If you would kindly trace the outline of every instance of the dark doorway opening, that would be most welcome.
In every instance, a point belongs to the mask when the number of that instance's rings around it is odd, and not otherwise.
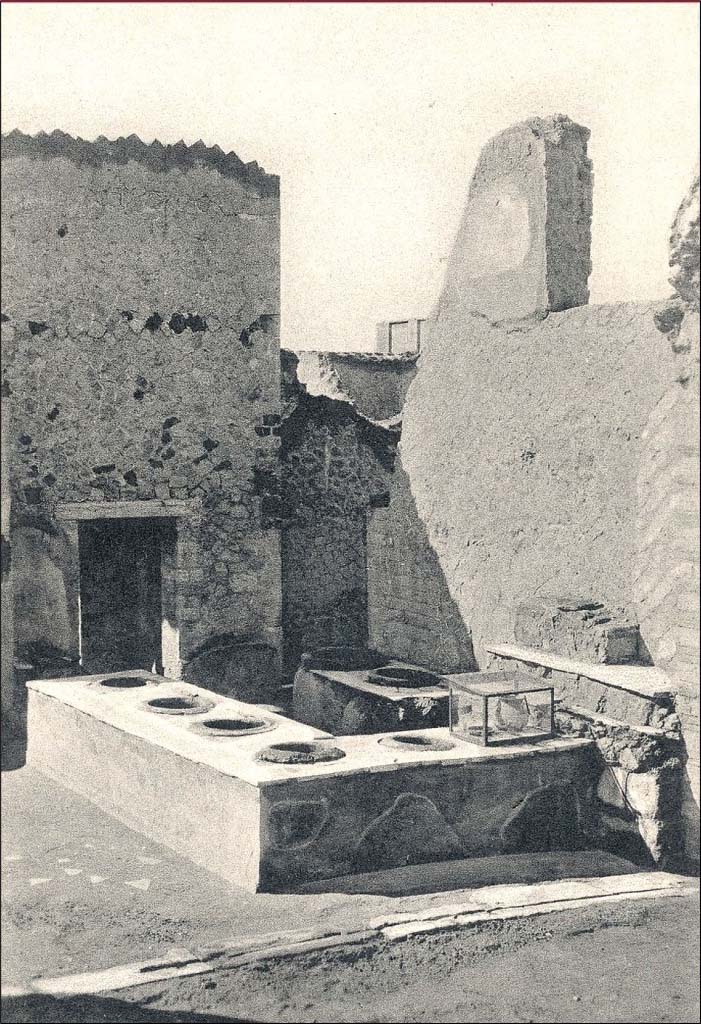
[[[151,518],[93,520],[79,523],[81,651],[83,671],[88,673],[143,669],[162,673],[162,555],[174,545],[175,524],[170,520]]]

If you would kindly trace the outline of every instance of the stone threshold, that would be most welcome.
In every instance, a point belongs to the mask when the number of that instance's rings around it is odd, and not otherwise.
[[[584,677],[614,688],[650,699],[671,698],[674,694],[669,678],[661,669],[653,666],[597,664],[551,653],[547,651],[508,644],[489,643],[484,646],[488,652],[503,658],[520,661],[533,666],[550,669]]]
[[[251,965],[278,958],[291,958],[330,948],[393,942],[429,932],[453,931],[511,919],[545,915],[600,904],[689,896],[699,891],[697,882],[684,876],[655,871],[611,876],[551,881],[533,885],[496,885],[473,890],[465,902],[441,904],[419,912],[399,913],[371,918],[363,926],[346,931],[329,928],[280,932],[234,939],[231,943],[193,953],[186,949],[173,949],[163,958],[75,974],[36,978],[24,989],[3,990],[3,995],[41,994],[59,997],[96,994],[136,988],[143,985]]]

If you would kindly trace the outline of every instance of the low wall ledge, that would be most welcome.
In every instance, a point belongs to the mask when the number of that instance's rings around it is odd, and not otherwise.
[[[484,648],[490,653],[503,658],[521,661],[525,663],[585,677],[615,688],[653,699],[671,697],[675,692],[667,675],[657,667],[630,665],[611,665],[582,661],[541,650],[507,644],[487,643]]]

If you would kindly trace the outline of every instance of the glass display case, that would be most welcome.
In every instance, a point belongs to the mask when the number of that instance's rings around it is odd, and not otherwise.
[[[554,733],[554,689],[522,674],[515,672],[470,673],[450,677],[449,728],[455,736],[473,743],[488,745],[529,742],[551,737]]]

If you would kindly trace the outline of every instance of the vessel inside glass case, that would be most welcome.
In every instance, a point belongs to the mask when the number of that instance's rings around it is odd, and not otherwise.
[[[470,742],[486,745],[534,741],[551,737],[554,732],[554,687],[541,685],[535,680],[517,672],[467,673],[458,678],[450,678],[450,730],[454,735]]]

